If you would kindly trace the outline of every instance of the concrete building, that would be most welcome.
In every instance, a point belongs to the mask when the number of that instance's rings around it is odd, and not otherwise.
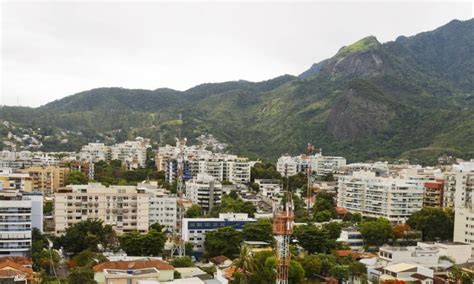
[[[340,236],[337,240],[338,242],[342,242],[348,246],[349,246],[351,250],[356,251],[362,251],[364,248],[364,241],[361,233],[355,228],[342,228]]]
[[[30,174],[12,172],[14,171],[10,168],[0,168],[0,183],[2,184],[0,187],[10,189],[16,189],[21,191],[30,192],[33,190],[33,183],[31,177],[28,175]]]
[[[273,179],[255,179],[255,183],[259,185],[259,194],[265,197],[271,197],[278,196],[280,193],[282,189],[282,184],[281,180]]]
[[[111,157],[111,150],[109,146],[107,146],[103,143],[89,143],[86,145],[84,145],[79,153],[79,156],[81,160],[89,161],[93,162],[104,161],[110,161]]]
[[[135,230],[142,232],[147,232],[149,225],[149,194],[142,189],[138,189],[134,186],[113,186],[107,187],[98,183],[90,183],[87,185],[73,185],[60,189],[54,195],[54,208],[55,234],[59,235],[63,234],[68,226],[90,218],[103,220],[104,224],[112,225],[115,230],[119,233],[128,232]]]
[[[424,186],[423,207],[443,207],[444,199],[443,192],[444,194],[444,181],[442,180],[437,180],[435,181],[426,182],[425,181]]]
[[[425,248],[426,247],[434,248],[438,250],[438,256],[446,256],[453,260],[456,264],[460,264],[468,262],[471,258],[470,245],[466,243],[456,242],[418,242],[416,246]]]
[[[136,169],[141,167],[145,167],[146,161],[146,148],[141,141],[126,141],[123,143],[116,144],[113,146],[111,146],[111,160],[119,160],[129,169]]]
[[[445,205],[448,207],[454,206],[455,216],[454,237],[454,241],[458,242],[469,243],[474,249],[474,159],[469,162],[464,162],[457,165],[453,165],[451,172],[445,174]],[[454,195],[454,201],[452,198]]]
[[[368,278],[371,279],[372,283],[385,283],[399,281],[404,281],[400,283],[409,283],[430,284],[434,284],[434,270],[413,264],[405,263],[397,263],[399,264],[390,265],[382,268],[376,269],[368,269]]]
[[[287,171],[288,176],[293,176],[300,172],[306,172],[308,167],[311,166],[312,171],[317,175],[322,176],[332,173],[336,172],[340,168],[346,166],[346,160],[344,157],[334,156],[323,156],[321,152],[309,156],[304,154],[292,157],[288,155],[284,155],[279,158],[277,162],[277,171],[283,176],[285,176],[285,171]]]
[[[222,193],[222,184],[218,181],[212,176],[207,174],[198,174],[196,177],[186,182],[186,197],[191,200],[193,204],[199,204],[204,212],[209,212],[216,206],[221,205]]]
[[[15,190],[0,188],[0,256],[26,256],[31,248],[32,240],[32,229],[36,228],[43,232],[43,199],[41,194],[22,194],[19,190]]]
[[[241,230],[245,224],[252,222],[256,222],[256,220],[248,217],[248,214],[244,213],[221,213],[218,218],[183,218],[183,226],[182,237],[185,242],[191,242],[193,245],[193,254],[198,257],[200,257],[204,251],[204,246],[205,236],[206,232],[216,230],[223,227],[233,227],[234,229]]]
[[[157,182],[149,182],[147,183],[141,183],[137,185],[137,189],[142,190],[149,194],[149,224],[151,225],[157,223],[165,227],[167,231],[172,232],[176,226],[177,216],[177,196],[171,196],[170,193],[163,188],[158,187]]]
[[[410,180],[397,177],[377,177],[375,172],[371,172],[360,171],[353,172],[349,175],[338,175],[338,187],[337,206],[344,208],[353,213],[359,213],[364,217],[375,217],[373,218],[384,217],[394,223],[404,223],[412,213],[421,209],[423,202],[423,189],[417,183]]]
[[[55,192],[59,187],[65,187],[66,177],[69,172],[69,168],[63,168],[56,166],[36,166],[25,169],[19,170],[22,173],[28,174],[30,176],[32,183],[32,191],[37,191],[47,193],[47,194]]]
[[[111,261],[98,264],[92,267],[94,274],[94,280],[100,284],[109,284],[148,283],[146,282],[139,282],[142,281],[157,281],[155,283],[160,283],[174,280],[174,267],[166,262],[153,258],[143,258],[132,261]]]

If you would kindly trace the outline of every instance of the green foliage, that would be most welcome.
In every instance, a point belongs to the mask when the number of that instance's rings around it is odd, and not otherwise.
[[[88,180],[88,178],[85,174],[80,171],[70,171],[66,176],[65,180],[65,184],[67,185],[71,184],[75,185],[82,184],[87,184]]]
[[[205,257],[210,258],[221,255],[227,256],[229,258],[234,258],[239,252],[239,246],[243,239],[242,233],[238,231],[231,227],[224,227],[218,229],[214,231],[210,231],[206,232],[206,236],[204,244],[205,250]]]
[[[281,179],[281,174],[276,170],[276,166],[274,164],[270,163],[256,163],[251,169],[251,179],[252,183],[255,179]]]
[[[379,47],[381,45],[378,41],[374,36],[371,36],[364,38],[348,46],[342,47],[336,55],[336,57],[343,57],[347,56],[351,54],[362,52],[370,49]]]
[[[120,246],[128,255],[139,256],[157,256],[161,253],[163,248],[166,241],[166,237],[163,232],[152,229],[145,234],[142,234],[137,231],[130,232],[119,236]]]
[[[247,241],[263,241],[272,244],[274,239],[273,236],[272,227],[272,223],[271,219],[258,219],[257,222],[245,224],[242,231],[243,239]]]
[[[110,225],[105,225],[104,227],[102,220],[92,219],[87,219],[89,220],[79,222],[68,227],[64,235],[56,239],[54,245],[57,249],[62,246],[66,252],[76,255],[85,250],[89,250],[94,252],[98,252],[98,244],[102,245],[104,249],[112,247],[117,243],[115,233]]]
[[[448,241],[452,240],[453,236],[454,226],[454,213],[452,210],[440,208],[434,208],[426,207],[412,214],[407,221],[407,224],[412,228],[421,231],[422,239],[424,241],[434,241],[439,240],[444,241]]]
[[[289,271],[288,279],[289,283],[301,283],[305,276],[305,271],[301,265],[301,264],[294,260],[290,260]]]
[[[94,273],[90,268],[82,267],[75,267],[70,270],[68,276],[68,283],[71,284],[94,284],[98,283],[94,280]]]
[[[223,195],[222,200],[221,206],[214,207],[210,214],[215,217],[217,217],[219,213],[235,212],[236,213],[248,213],[249,217],[253,217],[256,211],[256,207],[252,203],[248,201],[244,201],[233,192],[228,195]]]
[[[74,257],[73,260],[75,260],[78,266],[90,268],[96,264],[108,261],[106,257],[103,254],[95,252],[88,250],[84,250]]]
[[[43,210],[43,214],[46,215],[51,215],[53,213],[54,207],[54,202],[52,201],[45,201],[44,203]]]
[[[193,267],[194,265],[192,260],[190,256],[181,256],[183,257],[179,257],[173,258],[169,263],[175,267]]]
[[[328,232],[330,238],[335,240],[339,238],[343,227],[343,224],[342,224],[338,222],[330,222],[323,225],[322,228]]]
[[[388,243],[389,239],[393,236],[392,226],[390,222],[386,219],[382,218],[378,218],[378,219],[370,221],[366,221],[362,222],[359,226],[359,230],[363,236],[365,244],[369,246],[380,246],[384,244]]]
[[[203,211],[201,207],[202,206],[196,205],[198,204],[194,204],[186,211],[185,216],[187,218],[195,218],[202,217],[203,215]]]
[[[135,185],[138,183],[148,179],[157,180],[161,183],[164,177],[162,173],[157,172],[155,167],[150,165],[146,168],[141,168],[133,170],[126,170],[122,165],[120,161],[116,160],[117,161],[111,161],[108,163],[104,161],[100,161],[95,163],[94,172],[94,177],[95,181],[100,182],[106,185]]]
[[[323,228],[319,228],[312,224],[305,225],[301,225],[296,227],[294,231],[293,237],[297,240],[299,245],[305,249],[310,254],[318,252],[319,253],[329,253],[331,250],[336,248],[336,244],[335,239],[330,239],[330,234],[327,230]]]
[[[301,264],[305,272],[306,277],[309,279],[316,279],[319,274],[321,273],[321,266],[322,266],[320,258],[317,255],[313,254],[308,254],[301,257],[296,260]]]
[[[348,212],[344,215],[343,220],[344,222],[348,222],[354,224],[356,224],[362,221],[362,215],[359,213],[354,213]]]

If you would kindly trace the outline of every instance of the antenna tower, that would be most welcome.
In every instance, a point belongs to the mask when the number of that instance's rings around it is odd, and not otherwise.
[[[276,253],[277,251],[277,273],[276,284],[288,284],[289,265],[291,257],[289,246],[291,236],[293,232],[293,226],[294,216],[292,196],[291,192],[289,190],[288,165],[285,165],[286,189],[285,193],[286,201],[283,205],[278,204],[274,202],[273,215],[273,233],[277,242]]]

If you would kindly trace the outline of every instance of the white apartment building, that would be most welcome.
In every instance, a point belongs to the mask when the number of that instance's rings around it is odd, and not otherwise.
[[[123,143],[116,144],[113,146],[111,146],[111,160],[118,160],[122,161],[122,164],[126,166],[130,169],[135,169],[141,167],[145,167],[146,161],[146,148],[141,141],[126,141]]]
[[[342,242],[348,246],[349,246],[351,250],[360,251],[364,250],[364,242],[362,234],[355,228],[343,228],[341,231],[339,238],[337,240],[338,242]]]
[[[43,196],[40,194],[23,194],[18,190],[12,190],[0,188],[0,256],[27,256],[31,248],[32,240],[32,229],[36,228],[43,232]]]
[[[177,218],[177,196],[171,196],[170,193],[163,188],[158,187],[157,182],[149,182],[147,183],[141,183],[137,185],[137,189],[141,189],[149,194],[149,225],[157,223],[165,227],[167,231],[171,232],[175,229]]]
[[[265,197],[271,197],[278,196],[280,193],[282,189],[282,183],[280,180],[272,179],[255,179],[255,183],[259,185],[259,194]]]
[[[204,251],[204,246],[205,236],[206,232],[216,230],[223,227],[232,227],[237,230],[242,230],[244,225],[250,222],[256,222],[257,219],[249,218],[247,213],[221,213],[218,218],[183,218],[183,226],[182,237],[185,242],[191,242],[193,245],[193,255],[200,257]]]
[[[300,172],[306,172],[307,168],[311,165],[311,170],[318,175],[322,176],[336,172],[340,168],[346,165],[346,160],[344,157],[334,156],[323,156],[322,153],[318,153],[309,156],[304,154],[297,156],[292,157],[288,155],[284,155],[279,158],[277,162],[277,171],[284,177],[286,173],[289,176],[293,176]]]
[[[63,234],[68,226],[89,219],[89,218],[102,220],[105,224],[112,225],[115,230],[119,233],[136,230],[140,232],[147,232],[149,225],[149,194],[142,189],[138,189],[134,186],[113,186],[107,187],[99,183],[90,183],[86,185],[73,185],[60,189],[54,195],[54,205],[55,234],[59,235]]]
[[[353,172],[349,175],[338,175],[338,187],[337,206],[345,208],[353,213],[359,213],[364,217],[384,217],[394,223],[404,223],[411,214],[421,209],[423,202],[423,189],[418,188],[417,184],[407,179],[403,179],[398,177],[379,177],[373,172],[357,171],[359,172]]]
[[[107,146],[103,143],[87,143],[89,144],[83,146],[80,151],[79,154],[80,159],[92,162],[105,161],[109,161],[111,158],[111,151],[110,146]]]
[[[222,184],[218,181],[212,176],[207,174],[197,174],[196,177],[186,182],[186,197],[191,200],[193,204],[197,204],[202,207],[203,211],[208,212],[212,210],[216,206],[221,204],[222,194]]]
[[[446,207],[454,206],[455,216],[454,237],[454,241],[468,243],[474,248],[474,159],[469,162],[463,162],[457,165],[453,165],[451,172],[445,174],[445,203]],[[454,194],[454,202],[451,200]]]

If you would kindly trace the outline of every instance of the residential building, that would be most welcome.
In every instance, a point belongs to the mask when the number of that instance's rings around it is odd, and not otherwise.
[[[362,251],[364,248],[364,242],[362,234],[355,228],[343,228],[341,231],[339,238],[337,240],[338,242],[342,242],[348,246],[349,246],[352,251]]]
[[[31,177],[27,174],[14,172],[13,169],[9,168],[0,168],[0,183],[3,185],[0,187],[11,189],[16,189],[22,191],[30,192],[32,191],[33,183]]]
[[[379,259],[381,263],[385,266],[390,265],[401,263],[407,263],[414,264],[429,268],[436,269],[445,269],[451,267],[452,263],[446,260],[440,260],[439,250],[435,247],[431,246],[422,246],[424,247],[414,246],[403,247],[399,246],[384,246],[379,248]]]
[[[126,141],[123,143],[116,144],[113,146],[111,146],[111,160],[119,160],[129,169],[136,169],[141,167],[145,167],[146,163],[146,148],[141,141]]]
[[[18,190],[0,188],[0,256],[25,256],[30,252],[32,241],[32,229],[37,227],[42,233],[43,227],[43,198],[41,194],[23,194]]]
[[[27,259],[23,257],[0,257],[0,283],[5,284],[23,283],[28,284],[34,283],[34,273],[31,266],[31,262]]]
[[[282,156],[278,159],[276,167],[278,172],[283,176],[291,176],[295,175],[299,172],[301,172],[301,170],[294,158],[287,154]]]
[[[157,223],[165,227],[166,230],[172,233],[176,225],[177,217],[177,196],[171,196],[169,192],[163,188],[160,188],[156,182],[148,182],[146,183],[141,183],[137,185],[137,189],[141,189],[149,194],[149,224],[151,225]]]
[[[248,217],[248,214],[244,213],[221,213],[218,218],[183,218],[183,226],[182,237],[185,242],[191,242],[193,245],[193,254],[198,257],[200,257],[204,251],[204,246],[205,236],[206,232],[216,230],[223,227],[232,227],[237,230],[242,230],[244,225],[250,222],[256,222],[256,220]]]
[[[437,180],[435,181],[426,182],[425,181],[424,186],[423,207],[443,207],[444,199],[443,193],[444,191],[444,181],[442,180]]]
[[[155,258],[143,258],[138,260],[128,261],[111,261],[98,264],[92,267],[94,274],[94,279],[98,284],[117,283],[140,283],[139,280],[156,280],[160,282],[173,281],[174,277],[174,267],[166,262]]]
[[[285,171],[288,176],[295,175],[300,172],[306,172],[308,167],[311,167],[312,173],[313,171],[316,175],[323,176],[336,172],[340,168],[346,166],[346,160],[344,157],[334,156],[325,156],[320,152],[313,155],[301,155],[292,157],[286,154],[280,157],[277,162],[277,171],[283,176],[285,176]]]
[[[28,174],[30,176],[32,183],[32,191],[38,191],[43,192],[48,194],[51,193],[56,192],[58,188],[65,186],[66,181],[66,177],[69,172],[69,168],[63,168],[56,166],[36,166],[25,169],[19,170],[22,173]]]
[[[353,213],[359,213],[364,217],[375,217],[373,218],[384,217],[394,223],[404,223],[412,213],[421,209],[423,202],[423,190],[417,183],[405,178],[395,177],[377,177],[375,172],[357,171],[347,175],[338,175],[338,187],[337,206],[344,208]]]
[[[430,284],[434,284],[434,270],[420,266],[414,264],[402,263],[397,264],[391,265],[377,269],[369,269],[368,278],[371,279],[372,283],[382,283],[389,282],[400,281],[400,283],[409,283]]]
[[[198,174],[196,177],[186,182],[186,197],[192,201],[192,203],[200,205],[204,212],[210,212],[214,207],[221,204],[222,194],[222,184],[218,181],[212,176],[207,174]]]
[[[451,172],[445,174],[445,205],[448,207],[454,206],[455,216],[454,237],[454,241],[458,242],[469,243],[474,249],[474,159],[469,162],[463,162],[457,165],[453,165]],[[452,198],[454,194],[454,203]]]
[[[111,150],[109,146],[107,146],[103,143],[87,143],[89,144],[83,146],[80,151],[79,154],[80,159],[83,160],[92,162],[105,161],[110,161],[111,157]]]
[[[281,190],[282,190],[282,185],[281,180],[273,179],[255,179],[255,183],[259,185],[259,194],[265,197],[270,197],[277,196],[279,195]]]
[[[431,247],[437,249],[439,256],[444,256],[448,257],[453,260],[455,264],[460,264],[468,262],[471,258],[470,244],[459,242],[418,242],[417,245],[419,247]]]
[[[72,185],[60,189],[54,195],[54,208],[55,234],[59,235],[63,234],[68,226],[89,219],[89,218],[102,220],[104,224],[111,225],[118,233],[129,232],[135,230],[142,232],[147,232],[149,225],[149,204],[150,196],[145,191],[134,186],[113,186],[107,187],[99,183],[90,183],[86,185]]]

